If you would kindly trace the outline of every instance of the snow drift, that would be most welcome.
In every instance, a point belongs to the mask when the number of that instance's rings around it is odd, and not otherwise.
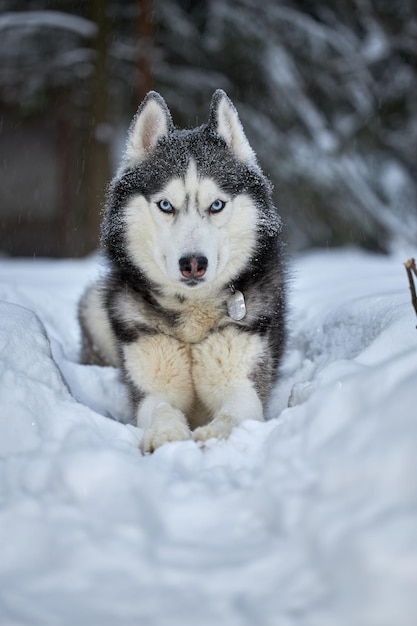
[[[227,441],[210,441],[204,449],[191,441],[167,444],[148,457],[137,450],[141,433],[130,423],[127,395],[115,369],[78,365],[79,332],[76,317],[77,301],[87,282],[99,272],[97,260],[52,262],[0,261],[0,426],[0,616],[2,624],[40,626],[73,624],[171,626],[223,624],[229,626],[415,626],[417,619],[417,330],[402,259],[375,257],[354,251],[313,253],[297,259],[293,268],[290,320],[291,336],[281,378],[271,399],[268,422],[244,422]]]

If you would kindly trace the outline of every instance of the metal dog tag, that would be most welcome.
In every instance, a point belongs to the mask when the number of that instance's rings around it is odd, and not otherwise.
[[[233,286],[230,287],[232,293],[227,300],[227,311],[230,318],[236,321],[242,320],[246,314],[246,310],[245,299],[243,294],[240,290],[235,290]]]

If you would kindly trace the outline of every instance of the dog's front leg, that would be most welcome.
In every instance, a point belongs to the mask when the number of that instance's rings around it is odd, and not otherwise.
[[[143,452],[150,452],[167,442],[186,439],[190,438],[191,434],[185,415],[193,401],[193,386],[190,367],[190,359],[188,349],[185,345],[173,338],[165,335],[152,335],[143,337],[132,343],[125,345],[123,349],[123,365],[126,378],[132,389],[133,398],[139,398],[136,411],[137,425],[145,431],[141,445]]]
[[[227,438],[231,432],[234,426],[247,419],[263,420],[263,407],[252,378],[263,357],[264,346],[261,338],[257,335],[248,333],[235,327],[229,327],[221,331],[212,334],[205,340],[199,344],[195,344],[192,349],[192,374],[196,393],[201,401],[209,410],[213,416],[212,421],[206,425],[196,429],[193,434],[194,439],[203,441],[213,437]]]

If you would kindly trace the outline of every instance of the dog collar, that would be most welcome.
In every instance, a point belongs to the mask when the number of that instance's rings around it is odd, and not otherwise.
[[[226,302],[227,307],[227,311],[230,318],[236,321],[242,320],[246,315],[246,307],[244,295],[241,291],[235,289],[234,284],[229,284],[230,293]]]

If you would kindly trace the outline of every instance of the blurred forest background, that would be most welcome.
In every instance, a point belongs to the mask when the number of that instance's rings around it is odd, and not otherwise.
[[[124,146],[126,129],[143,95],[151,88],[162,92],[178,126],[195,126],[206,121],[212,91],[221,86],[236,105],[249,138],[275,188],[275,198],[286,225],[286,236],[293,251],[315,246],[357,245],[384,252],[399,246],[415,250],[417,239],[417,28],[415,0],[202,0],[196,2],[189,0],[0,0],[0,254],[79,257],[97,248],[99,215],[107,186]]]

